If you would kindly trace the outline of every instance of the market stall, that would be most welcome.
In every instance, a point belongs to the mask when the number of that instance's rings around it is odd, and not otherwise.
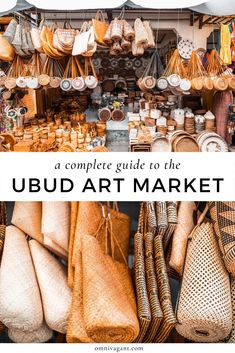
[[[211,10],[214,15],[204,17],[197,11],[195,6],[207,6],[199,1],[184,3],[184,9],[174,9],[172,1],[149,11],[147,2],[140,15],[141,2],[112,4],[112,8],[105,3],[99,6],[105,10],[93,10],[97,5],[91,4],[89,10],[77,9],[75,4],[71,2],[66,11],[63,7],[55,12],[50,2],[45,9],[36,9],[37,3],[32,1],[25,10],[15,12],[14,18],[9,18],[9,24],[3,24],[0,38],[2,51],[0,55],[1,63],[1,150],[28,151],[209,151],[232,151],[234,142],[234,93],[235,86],[234,69],[234,15],[219,17]],[[26,2],[14,6],[27,6]],[[189,10],[193,6],[195,10]]]

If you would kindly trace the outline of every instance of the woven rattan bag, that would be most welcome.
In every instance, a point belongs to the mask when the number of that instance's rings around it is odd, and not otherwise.
[[[163,239],[163,243],[164,251],[167,249],[177,225],[177,203],[172,201],[168,201],[166,202],[167,220],[167,226]]]
[[[182,201],[179,206],[178,213],[178,222],[173,236],[172,247],[169,265],[181,275],[182,275],[183,266],[185,260],[188,237],[193,229],[195,225],[194,216],[196,210],[196,206],[194,202]]]
[[[135,287],[137,300],[138,316],[140,328],[139,334],[137,338],[136,337],[136,342],[143,342],[145,336],[147,332],[151,322],[151,311],[147,287],[145,262],[144,243],[144,204],[142,203],[140,207],[139,221],[138,225],[138,229],[134,237],[134,263],[135,283]]]
[[[31,237],[35,239],[41,243],[43,243],[43,236],[41,233],[41,227],[42,207],[42,203],[40,202],[26,202],[16,201],[14,207],[12,219],[12,224],[13,224],[20,229],[25,233]]]
[[[225,339],[230,333],[232,328],[232,309],[229,277],[219,253],[219,249],[211,223],[202,223],[205,211],[200,217],[197,225],[190,235],[181,288],[178,301],[177,315],[178,323],[176,327],[179,334],[186,338],[196,342],[218,342]]]
[[[33,331],[23,331],[15,329],[9,329],[8,331],[8,335],[11,340],[16,343],[41,343],[49,341],[52,338],[53,332],[44,322],[37,330]]]
[[[133,342],[138,335],[139,331],[139,325],[137,317],[135,298],[128,267],[124,264],[116,261],[110,256],[105,254],[102,250],[97,238],[85,234],[82,239],[82,257],[83,279],[83,298],[84,318],[85,328],[87,333],[95,342],[104,343],[128,343]]]
[[[66,268],[38,242],[34,240],[30,240],[29,243],[31,254],[33,261],[41,294],[45,318],[46,323],[51,329],[61,333],[66,333],[72,294],[70,288],[68,287],[67,280]]]
[[[234,276],[231,280],[231,291],[232,307],[232,330],[230,334],[229,340],[226,342],[231,343],[235,343],[235,279]]]
[[[216,234],[225,265],[226,269],[235,277],[235,202],[210,202],[209,204],[210,210],[210,214],[213,221],[214,230]]]
[[[40,294],[30,253],[27,241],[24,233],[14,226],[8,226],[6,229],[6,235],[0,271],[0,320],[9,328],[27,331],[37,330],[41,325],[43,321],[43,313]]]
[[[42,232],[46,238],[47,237],[53,240],[53,242],[66,251],[68,251],[69,236],[70,226],[70,202],[54,202],[48,201],[50,202],[43,202],[42,209]]]

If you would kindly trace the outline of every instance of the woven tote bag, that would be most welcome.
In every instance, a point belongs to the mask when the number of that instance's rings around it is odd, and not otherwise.
[[[213,221],[214,230],[216,234],[218,241],[220,249],[222,253],[225,266],[229,273],[235,276],[235,202],[210,202],[209,204],[210,210],[210,214]]]
[[[196,226],[190,235],[181,288],[178,300],[177,316],[178,322],[176,329],[180,335],[190,340],[197,342],[218,342],[225,339],[231,331],[232,327],[232,309],[229,277],[219,253],[219,249],[211,223],[202,223],[205,215],[206,208],[200,217]]]
[[[167,249],[168,246],[172,236],[176,228],[177,224],[177,204],[178,203],[174,202],[169,201],[171,202],[166,202],[167,220],[167,227],[163,238],[163,242],[164,250]]]
[[[138,337],[136,338],[136,342],[143,342],[145,336],[151,322],[151,310],[148,295],[146,276],[145,277],[146,271],[145,264],[144,241],[144,204],[142,203],[140,207],[139,221],[138,228],[137,232],[134,237],[134,266],[135,282],[135,286],[137,301],[138,315],[140,330]]]
[[[51,329],[61,333],[66,333],[67,329],[68,319],[71,302],[72,294],[67,282],[67,270],[63,264],[62,264],[40,244],[34,240],[30,240],[29,245],[41,294],[44,312],[45,320],[46,323]]]
[[[71,202],[70,222],[70,230],[69,241],[68,260],[68,284],[71,289],[73,287],[74,273],[74,269],[72,265],[72,256],[73,252],[74,240],[75,235],[77,218],[79,202]]]
[[[41,243],[43,243],[43,236],[41,232],[42,205],[42,203],[40,202],[31,202],[25,201],[27,202],[16,201],[14,207],[12,219],[12,224],[13,224],[20,229],[25,233],[34,239],[40,242]]]
[[[171,268],[178,272],[182,276],[183,267],[185,260],[188,237],[193,229],[195,225],[196,206],[194,202],[183,201],[179,203],[178,216],[178,220],[175,231],[174,231],[172,243],[172,247],[169,264]]]
[[[6,207],[6,203],[4,202],[0,202],[0,267],[1,265],[1,261],[3,249],[5,237],[7,220]],[[5,326],[0,321],[0,332],[5,330]]]
[[[230,343],[235,343],[235,279],[234,276],[231,280],[231,292],[232,308],[232,330],[230,334],[230,336],[227,342]]]
[[[155,264],[155,268],[157,276],[157,281],[159,289],[159,298],[161,306],[163,313],[163,319],[159,329],[154,339],[154,342],[161,343],[165,341],[169,335],[171,331],[175,326],[177,321],[175,316],[174,311],[172,304],[171,293],[168,274],[167,273],[167,269],[164,256],[164,252],[162,240],[160,235],[156,234],[154,240]]]
[[[24,232],[13,226],[8,226],[6,229],[6,235],[0,270],[0,319],[8,328],[17,329],[25,331],[31,330],[37,330],[41,325],[43,321],[43,313],[40,294],[32,261],[27,241]]]
[[[42,207],[42,232],[45,236],[50,238],[60,247],[66,251],[68,251],[69,236],[70,226],[70,202],[54,202],[50,201],[48,202],[43,202]]]
[[[85,328],[89,337],[91,337],[95,342],[102,343],[128,343],[133,342],[138,335],[139,331],[139,325],[137,317],[135,298],[128,267],[124,264],[114,260],[111,256],[105,254],[102,250],[97,238],[85,234],[82,239],[82,257],[83,279],[83,303]]]
[[[23,331],[15,329],[9,329],[8,331],[8,335],[11,340],[16,343],[43,343],[48,341],[52,338],[53,332],[44,322],[43,323],[37,330],[33,331]]]

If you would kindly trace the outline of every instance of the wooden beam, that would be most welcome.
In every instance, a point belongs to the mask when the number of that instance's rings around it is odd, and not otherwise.
[[[203,21],[202,26],[202,27],[206,24],[210,22],[213,17],[212,16],[208,16],[208,18],[207,19]]]
[[[203,21],[204,15],[200,15],[199,20],[199,29],[202,29],[203,23]]]

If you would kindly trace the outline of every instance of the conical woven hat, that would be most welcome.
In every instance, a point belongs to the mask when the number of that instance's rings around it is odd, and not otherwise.
[[[85,327],[88,334],[95,342],[108,343],[116,342],[121,343],[133,342],[138,335],[139,331],[139,326],[134,303],[134,295],[131,283],[131,277],[125,264],[118,264],[109,256],[103,253],[97,239],[92,236],[84,236],[82,240],[82,255],[83,277],[83,297],[84,317]]]
[[[37,330],[33,331],[23,331],[15,329],[9,329],[8,331],[8,335],[11,340],[16,343],[41,343],[49,341],[52,338],[53,332],[44,322]]]
[[[17,227],[23,231],[25,233],[31,237],[37,240],[41,243],[43,243],[43,237],[41,233],[41,227],[42,207],[42,203],[40,202],[26,202],[16,201],[14,207],[14,209],[12,219],[12,223]]]
[[[54,330],[61,333],[66,333],[67,329],[68,319],[72,295],[71,291],[67,284],[67,269],[52,255],[41,245],[36,240],[31,240],[29,244],[34,265],[40,289],[41,293],[44,312],[46,322],[49,327]]]
[[[13,226],[8,226],[6,229],[6,235],[0,271],[0,320],[9,328],[27,331],[28,330],[37,330],[41,325],[43,321],[43,314],[40,294],[28,245],[25,235],[21,230]]]
[[[54,202],[48,201],[50,202],[43,202],[42,213],[42,232],[45,236],[49,237],[58,245],[66,251],[68,251],[69,236],[70,226],[70,202]]]
[[[186,338],[196,342],[218,342],[225,339],[231,331],[232,327],[232,310],[230,286],[229,276],[220,257],[219,251],[212,224],[205,223],[200,226],[196,227],[192,234],[192,239],[189,244],[184,271],[177,313],[178,324],[176,326],[177,331]]]

